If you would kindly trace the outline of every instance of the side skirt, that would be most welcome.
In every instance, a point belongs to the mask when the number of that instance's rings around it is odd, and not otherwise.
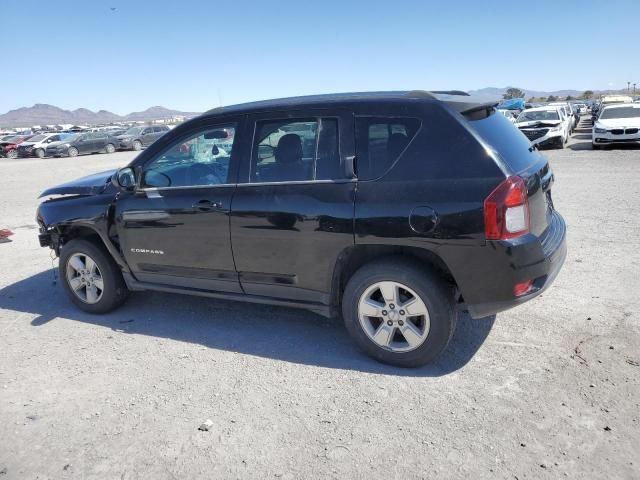
[[[279,299],[255,295],[220,292],[190,288],[185,288],[137,281],[128,273],[122,272],[127,287],[132,291],[157,291],[171,293],[184,294],[212,298],[216,298],[233,301],[273,305],[304,309],[309,310],[328,318],[332,316],[330,306],[319,303]]]

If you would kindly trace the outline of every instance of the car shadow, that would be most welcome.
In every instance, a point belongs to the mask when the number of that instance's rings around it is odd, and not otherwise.
[[[149,292],[135,292],[119,310],[103,315],[92,315],[77,309],[68,299],[59,282],[54,282],[54,270],[47,270],[0,289],[0,308],[35,315],[31,322],[32,327],[39,328],[59,318],[63,318],[95,325],[123,335],[133,334],[160,337],[201,345],[211,348],[302,364],[390,375],[418,377],[436,377],[446,375],[465,366],[488,337],[495,320],[495,316],[473,321],[466,313],[460,313],[456,331],[447,349],[434,364],[414,369],[402,369],[379,363],[364,355],[351,341],[340,319],[328,319],[308,311],[282,307],[211,299],[184,295]]]

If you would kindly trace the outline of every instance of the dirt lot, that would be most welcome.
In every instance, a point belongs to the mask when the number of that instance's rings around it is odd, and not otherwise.
[[[16,231],[11,243],[0,244],[0,479],[259,478],[397,478],[624,479],[640,477],[640,150],[591,151],[580,133],[568,149],[546,152],[557,175],[553,199],[569,225],[569,257],[554,286],[542,297],[493,319],[473,321],[462,315],[452,345],[437,365],[417,370],[400,370],[375,363],[351,345],[342,324],[302,311],[156,293],[136,293],[122,309],[105,316],[92,316],[74,309],[54,280],[48,250],[38,248],[34,215],[38,193],[48,186],[129,162],[132,152],[62,159],[0,160],[0,227]],[[197,430],[207,418],[214,423],[208,432]]]

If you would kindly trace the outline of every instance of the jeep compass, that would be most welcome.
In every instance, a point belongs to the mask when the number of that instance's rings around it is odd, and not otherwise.
[[[455,329],[457,312],[465,308],[474,319],[490,316],[536,297],[552,283],[566,258],[566,227],[552,200],[553,173],[546,159],[510,121],[496,111],[496,104],[459,92],[406,91],[325,95],[272,100],[215,109],[182,124],[153,143],[124,168],[95,175],[45,190],[37,214],[40,244],[58,254],[61,280],[70,300],[82,310],[99,315],[122,305],[130,291],[152,290],[304,308],[328,316],[341,315],[354,342],[375,359],[398,366],[419,366],[433,361],[445,349]]]

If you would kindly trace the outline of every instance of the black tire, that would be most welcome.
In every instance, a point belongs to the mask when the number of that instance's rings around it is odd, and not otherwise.
[[[79,152],[77,148],[73,147],[70,147],[67,152],[69,157],[75,157],[77,156]]]
[[[132,147],[134,151],[138,151],[142,149],[142,142],[138,140],[136,140],[132,143]]]
[[[63,245],[60,255],[59,268],[59,275],[65,291],[73,303],[80,309],[89,313],[98,314],[106,313],[122,305],[130,293],[125,284],[121,273],[117,265],[105,249],[89,241],[80,239],[74,239]],[[67,266],[70,258],[77,253],[87,255],[96,263],[100,271],[104,287],[101,298],[95,303],[87,303],[81,300],[73,291],[67,278]]]
[[[10,159],[17,159],[18,157],[18,153],[16,149],[12,149],[7,152],[6,157]]]
[[[105,146],[105,151],[107,154],[111,154],[115,152],[116,150],[115,144],[109,143]]]
[[[453,289],[448,286],[443,280],[432,272],[415,266],[415,262],[410,262],[401,257],[399,258],[389,258],[369,263],[360,268],[350,279],[345,289],[342,301],[342,313],[346,328],[354,340],[363,351],[378,361],[400,367],[418,367],[434,361],[446,348],[454,332],[457,318]],[[394,352],[377,345],[365,332],[358,319],[358,306],[360,298],[370,286],[383,281],[394,281],[407,286],[416,292],[427,308],[430,319],[430,327],[425,342],[415,349],[405,352]]]
[[[564,149],[566,144],[563,137],[560,137],[559,141],[556,145],[558,149]]]
[[[593,144],[592,145],[592,150],[601,150],[601,146]]]
[[[42,149],[40,148],[35,150],[34,155],[38,158],[44,158],[45,156],[45,151]]]

